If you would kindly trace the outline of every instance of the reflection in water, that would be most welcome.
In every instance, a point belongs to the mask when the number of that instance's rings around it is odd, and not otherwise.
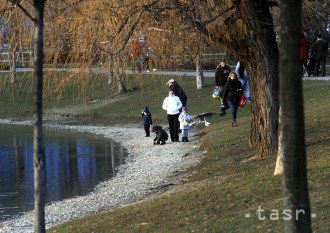
[[[46,163],[47,195],[46,199],[47,203],[86,194],[91,191],[99,182],[110,178],[116,171],[116,167],[124,162],[124,158],[126,153],[123,147],[111,140],[103,137],[87,133],[80,133],[55,129],[44,128],[44,139]],[[0,125],[0,222],[12,216],[21,212],[33,209],[33,198],[34,194],[33,179],[33,130],[31,126]]]

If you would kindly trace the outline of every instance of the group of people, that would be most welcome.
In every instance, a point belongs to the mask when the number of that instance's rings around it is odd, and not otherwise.
[[[323,39],[323,38],[322,34],[318,34],[315,42],[313,43],[311,49],[307,39],[304,34],[303,32],[301,36],[300,56],[302,72],[303,75],[306,69],[310,68],[314,69],[314,73],[316,77],[320,75],[324,77],[326,73],[326,60],[329,55],[328,47],[328,43],[326,39]],[[307,60],[309,59],[313,59],[313,67],[308,67]]]
[[[168,95],[163,102],[162,107],[167,113],[167,118],[169,126],[170,138],[172,142],[179,142],[179,133],[183,134],[182,135],[182,142],[188,142],[188,132],[190,128],[191,117],[187,111],[187,97],[185,93],[181,87],[174,79],[170,79],[167,83],[168,87]],[[154,144],[164,145],[168,139],[168,135],[162,127],[158,125],[152,125],[152,119],[151,114],[147,106],[142,112],[142,116],[146,137],[150,137],[150,130],[156,134],[156,136],[154,139]]]
[[[231,67],[226,64],[226,60],[222,59],[220,63],[216,68],[215,75],[215,81],[216,89],[219,93],[219,97],[218,97],[221,101],[220,112],[220,116],[224,116],[226,112],[226,109],[230,108],[232,115],[232,126],[235,127],[238,125],[236,120],[237,116],[237,112],[239,105],[239,101],[243,95],[246,99],[246,103],[249,103],[251,100],[251,95],[248,80],[248,74],[246,69],[243,63],[239,61],[236,66],[235,71],[231,71]]]
[[[222,59],[216,68],[215,73],[215,89],[213,92],[213,97],[221,99],[220,112],[220,116],[225,116],[227,108],[231,108],[232,120],[232,127],[237,127],[237,111],[239,107],[251,101],[251,94],[248,79],[248,73],[244,63],[239,60],[233,72],[227,64],[225,59]],[[182,133],[182,142],[188,142],[188,133],[190,126],[191,117],[187,112],[187,97],[183,90],[180,86],[174,79],[170,79],[167,83],[168,87],[168,95],[163,102],[162,107],[167,113],[167,118],[169,126],[170,138],[172,142],[179,142],[179,133]],[[325,77],[325,66],[326,58],[328,55],[328,43],[322,39],[322,35],[320,33],[317,37],[317,41],[313,45],[311,51],[315,56],[315,75],[318,76],[320,67],[321,65],[321,75]],[[143,121],[146,137],[150,137],[150,131],[156,133],[154,144],[165,144],[168,139],[168,135],[164,129],[161,126],[152,124],[152,119],[150,111],[146,106],[142,112]],[[309,43],[302,33],[301,46],[301,53],[300,57],[303,69],[306,69],[309,50]],[[244,103],[242,103],[242,99],[244,99]]]

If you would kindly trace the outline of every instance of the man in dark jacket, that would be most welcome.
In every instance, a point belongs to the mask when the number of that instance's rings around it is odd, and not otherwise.
[[[187,106],[187,97],[185,93],[181,87],[174,79],[170,79],[167,84],[168,84],[168,87],[172,89],[174,92],[175,96],[178,96],[182,104],[182,106]],[[181,110],[180,111],[181,113]]]
[[[312,47],[312,53],[315,53],[315,75],[318,76],[319,76],[319,70],[321,65],[321,74],[324,78],[326,72],[325,71],[326,57],[327,59],[328,53],[328,44],[326,40],[323,40],[322,35],[323,34],[318,34],[317,39],[317,40]]]
[[[228,76],[231,71],[231,68],[226,64],[226,60],[224,59],[222,59],[220,63],[216,68],[215,75],[215,85],[220,87],[220,96],[223,97],[223,92],[224,86],[225,86],[228,79]]]
[[[231,71],[231,67],[226,64],[226,60],[223,58],[220,63],[216,68],[215,75],[215,84],[220,90],[220,100],[222,101],[223,96],[224,88],[227,82],[229,74]],[[228,108],[229,108],[228,104],[226,102],[222,102],[220,106],[224,106],[222,110],[219,112],[223,112]],[[222,115],[223,116],[225,114],[220,113],[220,115]]]

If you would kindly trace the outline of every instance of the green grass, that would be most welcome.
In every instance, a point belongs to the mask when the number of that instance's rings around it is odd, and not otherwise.
[[[179,191],[140,203],[96,214],[51,228],[48,232],[143,232],[222,232],[245,233],[284,232],[282,214],[283,207],[282,178],[273,176],[275,164],[275,158],[269,158],[264,160],[246,163],[241,163],[244,159],[252,157],[256,151],[248,146],[248,141],[250,122],[249,106],[239,109],[238,119],[239,127],[231,128],[230,110],[225,117],[214,116],[207,119],[213,124],[202,129],[200,147],[201,153],[206,152],[199,164],[187,170],[191,177],[182,184],[185,188]],[[304,81],[305,118],[306,126],[306,148],[308,160],[308,170],[309,188],[312,211],[317,217],[313,219],[313,232],[324,233],[330,232],[329,216],[330,212],[329,189],[329,173],[330,161],[329,157],[330,141],[330,103],[329,99],[330,81]],[[130,77],[129,82],[131,91],[120,95],[130,98],[109,104],[82,114],[80,120],[91,123],[137,123],[141,121],[140,112],[144,106],[148,105],[156,122],[166,123],[165,113],[161,108],[162,101],[166,94],[165,84],[169,77],[164,77],[145,76],[145,77]],[[201,90],[196,90],[194,78],[182,77],[175,77],[188,95],[188,111],[193,115],[203,112],[218,112],[219,103],[211,98],[213,79],[206,78],[206,87]],[[262,214],[267,218],[263,221],[258,219],[256,213],[258,205],[266,211]],[[88,100],[95,98],[108,98],[110,94],[94,93],[89,95]],[[278,221],[270,220],[276,210],[279,210]],[[58,101],[55,105],[63,103],[67,105],[71,102],[64,99]],[[246,218],[244,214],[250,214],[251,218]],[[24,101],[19,106],[24,106]],[[0,113],[5,113],[1,108]]]

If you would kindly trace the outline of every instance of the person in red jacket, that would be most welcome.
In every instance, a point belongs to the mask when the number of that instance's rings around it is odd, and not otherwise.
[[[300,55],[301,65],[302,71],[302,75],[304,74],[304,70],[307,69],[307,62],[309,50],[309,43],[306,38],[304,34],[302,32],[301,38]]]

